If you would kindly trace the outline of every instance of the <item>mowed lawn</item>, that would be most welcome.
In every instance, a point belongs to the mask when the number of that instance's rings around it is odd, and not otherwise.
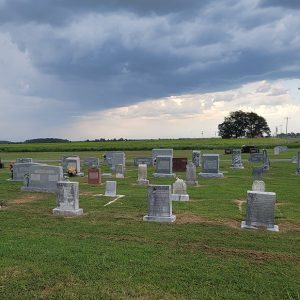
[[[128,159],[125,179],[116,179],[118,194],[126,195],[110,205],[103,207],[110,199],[96,195],[104,192],[104,184],[97,186],[88,185],[86,176],[81,178],[77,177],[70,179],[80,182],[80,206],[85,211],[83,216],[69,218],[59,217],[52,215],[52,209],[56,207],[56,194],[20,192],[21,183],[8,181],[9,169],[0,169],[0,203],[4,205],[0,210],[0,299],[300,299],[300,176],[295,175],[296,165],[288,161],[273,161],[269,172],[265,174],[266,190],[277,194],[276,220],[280,233],[261,230],[242,230],[239,225],[245,217],[245,203],[247,192],[252,186],[251,164],[244,161],[245,170],[234,170],[230,168],[230,156],[221,155],[221,169],[226,177],[222,179],[199,179],[199,187],[188,187],[190,202],[173,202],[173,212],[177,218],[174,224],[145,222],[141,219],[147,214],[147,187],[137,185],[137,168],[132,163],[133,156],[151,156],[151,151],[125,152]],[[36,159],[60,159],[62,153],[32,153],[0,153],[3,159],[12,160],[17,157],[32,157]],[[148,168],[148,178],[152,184],[172,184],[176,179],[152,178],[153,168]],[[82,158],[96,155],[101,158],[103,152],[74,152]],[[191,151],[179,150],[174,152],[174,157],[185,156],[191,159]],[[296,155],[297,149],[283,153],[275,158],[287,158]],[[177,173],[178,177],[185,179],[185,173]],[[101,172],[109,172],[108,168],[104,165]],[[115,179],[102,178],[102,182]],[[244,160],[249,156],[243,155]]]

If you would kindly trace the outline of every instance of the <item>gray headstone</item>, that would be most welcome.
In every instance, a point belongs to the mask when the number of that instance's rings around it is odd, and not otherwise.
[[[219,172],[219,154],[203,154],[202,159],[202,172],[198,174],[202,177],[210,178],[213,177],[224,177],[223,173]]]
[[[152,149],[152,159],[155,160],[157,156],[169,156],[173,157],[173,149]]]
[[[75,155],[71,155],[73,156],[64,156],[62,162],[63,169],[64,173],[67,173],[70,168],[75,168],[77,174],[80,174],[81,172],[80,161],[80,157]]]
[[[112,165],[111,167],[114,171],[117,164],[118,165],[120,164],[124,166],[125,169],[125,160],[126,162],[125,153],[123,152],[113,152],[112,157]]]
[[[118,164],[114,166],[116,167],[115,168],[116,178],[124,178],[124,165],[122,164]]]
[[[146,164],[148,166],[153,166],[153,161],[152,157],[137,157],[139,158],[134,158],[134,165],[137,166],[141,164]]]
[[[192,153],[192,160],[193,164],[197,167],[201,166],[201,151],[199,150],[193,150]]]
[[[138,167],[138,178],[137,182],[138,184],[147,185],[149,184],[149,180],[147,180],[147,164],[139,164]]]
[[[49,192],[57,192],[58,187],[57,184],[59,181],[63,181],[64,177],[63,176],[63,170],[61,166],[41,165],[33,165],[29,167],[29,173],[26,177],[24,181],[24,186],[20,189],[23,191]]]
[[[252,191],[266,192],[265,191],[265,182],[261,180],[254,180],[252,186]]]
[[[263,162],[264,158],[264,157],[263,153],[250,153],[249,162]]]
[[[196,172],[196,167],[192,162],[188,162],[186,169],[186,184],[189,185],[195,186],[198,185],[197,177]]]
[[[152,175],[155,177],[174,177],[175,175],[172,171],[172,157],[170,156],[157,156],[156,159],[156,170],[154,174]]]
[[[244,167],[242,163],[241,150],[242,149],[232,149],[232,168],[240,169],[244,169]]]
[[[57,183],[58,188],[57,197],[57,207],[53,210],[53,214],[57,215],[70,216],[74,216],[83,214],[83,210],[79,208],[79,183],[77,182],[61,181]]]
[[[172,215],[172,211],[171,192],[171,185],[148,185],[148,214],[142,218],[145,221],[170,222],[174,222],[177,216]]]
[[[117,195],[116,189],[117,187],[117,182],[115,181],[106,181],[105,190],[105,196],[114,197],[118,196]]]
[[[31,158],[17,158],[16,161],[16,163],[33,163],[33,159]]]
[[[263,167],[265,171],[268,171],[270,167],[270,161],[268,157],[268,154],[266,149],[264,149],[263,152]]]
[[[264,169],[263,167],[252,167],[252,172],[253,180],[261,180],[263,179]]]
[[[297,170],[296,174],[299,175],[300,175],[300,152],[299,150],[297,157]]]
[[[85,166],[92,167],[99,167],[99,158],[93,157],[87,157],[89,158],[85,158],[83,163],[84,163]]]
[[[188,201],[189,199],[189,195],[187,194],[187,190],[186,183],[181,179],[177,178],[175,182],[172,187],[173,187],[172,195],[171,196],[171,200],[174,201]]]
[[[24,177],[29,175],[29,168],[34,165],[40,165],[42,164],[34,163],[17,163],[13,165],[13,176],[12,180],[15,181],[24,181]]]
[[[247,208],[246,219],[241,225],[242,228],[247,228],[254,229],[259,227],[263,227],[269,230],[274,231],[278,231],[278,227],[275,223],[275,211],[276,193],[267,192],[251,191],[247,191]]]

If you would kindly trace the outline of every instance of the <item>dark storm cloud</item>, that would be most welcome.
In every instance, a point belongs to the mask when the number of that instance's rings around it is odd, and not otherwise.
[[[277,2],[273,1],[256,2],[251,0],[239,1],[213,1],[185,0],[163,1],[159,0],[143,1],[138,0],[82,1],[61,1],[55,0],[33,1],[0,0],[0,31],[9,35],[12,41],[30,62],[40,75],[33,79],[28,78],[27,96],[59,100],[75,104],[81,111],[88,111],[131,104],[143,100],[177,94],[226,90],[255,80],[299,77],[300,71],[299,19],[298,12],[290,9],[287,15],[284,10],[272,9]],[[292,8],[293,1],[286,1],[286,6]]]

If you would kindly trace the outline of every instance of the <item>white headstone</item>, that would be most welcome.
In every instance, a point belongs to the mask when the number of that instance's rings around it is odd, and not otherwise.
[[[175,182],[174,184],[173,182],[173,192],[171,196],[172,201],[188,201],[189,199],[189,195],[187,194],[187,190],[186,183],[181,179],[177,178]]]
[[[117,182],[115,181],[106,181],[105,190],[105,196],[114,197],[118,196],[117,195],[116,189],[117,187]]]
[[[137,182],[138,184],[147,185],[149,184],[149,180],[147,180],[147,164],[139,164],[138,167],[138,178]]]
[[[261,180],[254,180],[252,186],[252,191],[256,191],[265,192],[265,182]]]
[[[198,185],[197,177],[196,172],[196,166],[192,163],[194,162],[188,162],[186,169],[186,184],[189,185],[195,186]]]
[[[118,164],[114,166],[116,167],[115,168],[116,178],[124,178],[124,165],[122,164]]]
[[[77,182],[61,181],[57,183],[58,188],[57,197],[57,207],[53,210],[53,214],[57,215],[70,216],[74,216],[83,214],[83,210],[79,208],[79,183]]]

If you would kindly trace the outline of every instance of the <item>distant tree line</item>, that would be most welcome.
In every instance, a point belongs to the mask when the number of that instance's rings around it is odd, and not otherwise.
[[[277,137],[282,138],[288,138],[286,137],[294,138],[298,138],[300,137],[300,133],[296,133],[293,132],[289,133],[286,134],[284,133],[277,134]]]
[[[28,144],[31,143],[61,143],[70,142],[70,141],[66,139],[52,138],[35,138],[37,139],[32,139],[26,140],[23,142]]]

